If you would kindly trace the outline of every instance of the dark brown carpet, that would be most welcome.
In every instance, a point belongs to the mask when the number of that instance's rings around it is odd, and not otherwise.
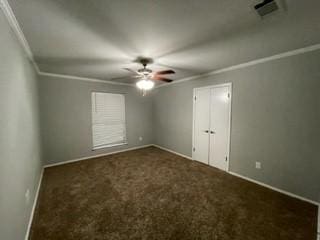
[[[45,169],[44,177],[37,206],[30,239],[35,240],[101,240],[108,239],[112,240],[143,239],[165,240],[174,239],[193,240],[200,239],[227,240],[316,240],[317,210],[315,206],[270,190],[228,174],[211,167],[186,159],[153,147],[142,149]]]

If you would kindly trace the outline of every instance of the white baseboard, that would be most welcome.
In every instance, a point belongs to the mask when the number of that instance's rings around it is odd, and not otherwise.
[[[25,240],[28,240],[29,238],[30,233],[33,219],[34,215],[38,200],[40,189],[43,177],[44,172],[44,168],[42,168],[39,181],[38,184],[35,196],[34,195],[34,199],[32,209],[30,214],[29,221],[25,237]]]
[[[153,146],[161,149],[172,153],[177,155],[188,159],[193,160],[192,158],[186,155],[179,153],[167,148],[160,146],[156,144],[152,144]]]
[[[297,195],[277,188],[272,186],[247,177],[241,175],[231,171],[228,171],[227,173],[254,183],[268,188],[270,189],[281,193],[298,199],[312,204],[318,206],[318,208],[319,210],[320,208],[320,203],[303,197]],[[182,154],[166,148],[155,144],[152,145],[161,149],[172,153],[183,157],[188,159],[193,160],[191,157],[187,156]],[[318,220],[319,224],[318,228],[320,231],[320,215]],[[319,211],[319,212],[318,216],[320,213],[320,209]]]
[[[98,157],[105,156],[118,153],[124,152],[132,150],[135,150],[148,147],[153,146],[153,144],[148,144],[150,145],[146,145],[135,147],[122,150],[116,151],[111,152],[97,155],[93,156],[80,158],[62,162],[60,163],[52,164],[43,166],[40,177],[36,192],[35,197],[34,195],[34,200],[32,208],[29,219],[27,230],[25,236],[25,240],[28,240],[30,234],[32,223],[34,216],[35,210],[38,200],[40,189],[43,177],[45,167],[46,168],[65,164],[79,161],[86,160]]]
[[[243,179],[254,183],[265,187],[270,189],[276,191],[294,198],[296,198],[303,201],[310,203],[319,207],[320,205],[320,203],[303,197],[297,195],[286,191],[284,190],[279,189],[270,185],[260,182],[256,180],[254,180],[248,177],[246,177],[240,174],[230,171],[228,173],[235,176]]]
[[[320,206],[318,206],[318,229],[317,227],[318,231],[317,229],[318,235],[318,240],[320,240]]]
[[[74,159],[68,160],[61,162],[52,164],[48,164],[43,167],[46,168],[62,165],[75,162],[92,159],[94,158],[106,156],[114,154],[128,151],[135,150],[148,147],[153,146],[153,144],[147,144],[149,145],[145,145],[129,148],[125,149],[111,152],[101,154],[90,156]]]
[[[32,210],[31,212],[27,230],[25,237],[25,240],[28,240],[31,228],[35,210],[37,203],[40,189],[42,181],[44,170],[46,168],[61,165],[79,161],[86,160],[98,157],[124,152],[148,147],[153,146],[158,148],[169,152],[185,158],[190,160],[194,160],[190,157],[185,155],[155,144],[147,144],[149,145],[145,145],[126,149],[107,153],[97,155],[93,156],[80,158],[62,162],[60,163],[45,165],[42,170],[37,189],[33,204]],[[282,190],[252,179],[230,171],[226,173],[228,173],[232,175],[246,180],[262,186],[266,187],[270,189],[281,193],[298,199],[312,204],[318,206],[318,239],[316,240],[320,240],[320,203],[315,201],[311,200],[305,198],[289,192]]]

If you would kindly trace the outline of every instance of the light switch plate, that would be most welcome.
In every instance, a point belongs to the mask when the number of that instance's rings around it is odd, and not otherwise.
[[[261,162],[256,162],[255,166],[257,170],[258,169],[261,169]]]
[[[25,193],[25,200],[26,204],[29,204],[30,200],[30,191],[28,188]]]

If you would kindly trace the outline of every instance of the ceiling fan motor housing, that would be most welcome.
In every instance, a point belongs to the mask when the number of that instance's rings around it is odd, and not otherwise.
[[[151,69],[145,68],[141,68],[143,69],[139,69],[138,72],[144,74],[149,74],[153,71]]]
[[[141,68],[143,69],[139,69],[137,72],[142,75],[147,76],[151,74],[152,72],[152,70],[147,68]]]

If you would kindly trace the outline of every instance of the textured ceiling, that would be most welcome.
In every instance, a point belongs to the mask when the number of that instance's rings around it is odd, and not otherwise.
[[[11,0],[9,2],[30,46],[41,71],[46,72],[109,80],[120,82],[134,82],[135,80],[125,77],[131,75],[122,68],[129,67],[137,70],[140,66],[132,61],[139,56],[153,57],[156,62],[149,67],[155,70],[171,68],[178,72],[172,79],[179,79],[264,57],[310,45],[320,43],[320,0],[281,0],[282,10],[264,19],[259,18],[252,6],[259,1],[252,0],[108,0]]]

